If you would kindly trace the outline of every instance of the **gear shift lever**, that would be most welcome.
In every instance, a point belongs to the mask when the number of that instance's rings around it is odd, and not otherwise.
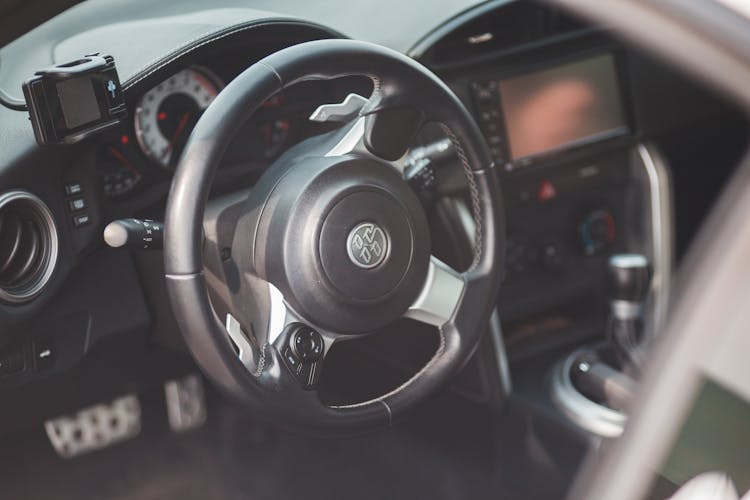
[[[640,346],[642,334],[642,317],[644,305],[649,292],[651,277],[651,267],[646,257],[638,254],[618,254],[611,257],[608,262],[608,278],[610,293],[611,316],[607,328],[607,336],[614,348],[618,361],[623,367],[633,364],[637,366],[640,362]]]
[[[647,258],[638,254],[617,254],[608,259],[607,277],[610,302],[610,317],[606,327],[607,341],[576,350],[565,358],[558,366],[553,379],[553,397],[560,407],[579,421],[586,428],[601,435],[615,436],[620,434],[626,418],[625,414],[632,396],[642,359],[643,315],[651,284],[651,267]]]

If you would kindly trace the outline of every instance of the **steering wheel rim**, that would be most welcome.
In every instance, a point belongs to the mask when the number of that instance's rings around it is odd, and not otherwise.
[[[287,425],[319,432],[333,432],[387,423],[438,388],[466,362],[478,344],[493,309],[503,267],[504,245],[504,212],[496,171],[483,138],[472,117],[449,88],[420,64],[392,50],[368,43],[348,40],[322,40],[297,45],[272,54],[248,68],[224,88],[198,121],[185,147],[173,180],[166,209],[165,232],[165,277],[172,308],[191,353],[205,374],[225,391],[269,417]],[[313,391],[305,390],[288,371],[278,346],[271,342],[246,343],[245,348],[252,351],[250,364],[240,363],[226,327],[218,317],[209,296],[204,268],[204,216],[212,178],[227,146],[241,126],[262,103],[279,91],[300,81],[328,79],[359,74],[373,79],[374,92],[347,134],[359,133],[363,147],[357,154],[370,154],[372,160],[387,164],[404,154],[410,134],[400,130],[394,138],[391,111],[415,110],[406,121],[412,136],[425,121],[439,122],[453,143],[466,175],[476,229],[474,262],[469,270],[459,274],[431,258],[426,265],[422,285],[403,314],[431,323],[436,312],[426,311],[425,301],[436,300],[431,282],[458,278],[462,283],[460,294],[449,318],[438,326],[441,341],[435,355],[416,375],[389,393],[358,404],[334,407],[324,405]],[[421,217],[412,209],[405,209],[417,221]],[[336,136],[338,148],[349,139]],[[286,282],[280,287],[289,293],[290,285]],[[343,153],[351,158],[351,147]],[[268,274],[253,268],[254,274]]]

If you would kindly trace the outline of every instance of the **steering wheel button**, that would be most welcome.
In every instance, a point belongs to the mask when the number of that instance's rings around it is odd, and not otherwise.
[[[287,348],[284,352],[284,356],[286,361],[289,365],[290,367],[294,368],[298,366],[299,365],[299,361],[294,355],[291,349]]]
[[[323,340],[321,335],[316,331],[308,327],[302,326],[292,333],[290,345],[294,355],[302,361],[314,361],[318,359],[322,353],[323,349]]]

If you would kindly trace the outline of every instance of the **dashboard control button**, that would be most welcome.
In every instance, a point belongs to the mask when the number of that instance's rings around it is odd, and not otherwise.
[[[542,263],[547,270],[556,270],[562,268],[565,262],[564,249],[560,243],[556,241],[549,241],[543,245],[541,255],[542,253]]]
[[[91,219],[89,215],[87,214],[81,214],[73,217],[73,221],[74,227],[78,228],[83,227],[91,223]]]
[[[496,109],[486,109],[480,112],[480,121],[487,123],[493,122],[491,123],[498,123],[500,118],[500,112]]]
[[[300,362],[294,354],[291,349],[287,347],[284,351],[284,358],[287,363],[295,372],[297,368],[300,364]]]
[[[484,123],[483,123],[482,127],[485,132],[485,134],[490,135],[494,135],[498,133],[499,127],[497,123],[493,121],[489,121]]]
[[[475,98],[478,104],[491,103],[495,103],[498,97],[497,84],[494,82],[486,82],[482,83],[476,82],[472,84],[472,85]]]
[[[66,195],[70,196],[80,194],[84,191],[80,183],[74,183],[76,182],[72,183],[69,183],[65,185],[65,191]]]
[[[77,197],[68,201],[69,208],[71,212],[77,212],[82,210],[86,208],[87,204],[85,198],[81,197]]]
[[[588,256],[592,256],[597,254],[609,247],[616,240],[616,225],[614,217],[609,211],[600,209],[588,213],[583,219],[580,225],[580,236],[584,255]]]
[[[55,362],[55,348],[51,339],[41,339],[33,343],[33,352],[35,367],[38,370],[46,370],[52,368]]]

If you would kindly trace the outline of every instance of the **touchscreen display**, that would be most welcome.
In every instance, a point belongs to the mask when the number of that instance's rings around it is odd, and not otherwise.
[[[576,144],[621,134],[627,130],[617,80],[614,61],[612,55],[601,55],[593,58],[503,80],[498,83],[512,160],[526,157]]]

